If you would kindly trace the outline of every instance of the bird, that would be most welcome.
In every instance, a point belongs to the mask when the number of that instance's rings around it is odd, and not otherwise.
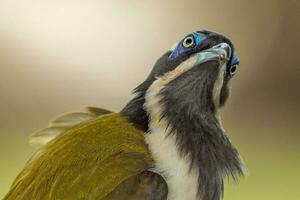
[[[244,175],[244,163],[238,151],[227,136],[221,122],[220,110],[228,99],[230,90],[229,83],[236,73],[240,62],[234,46],[230,39],[223,35],[214,31],[202,30],[191,32],[181,39],[159,58],[146,79],[133,90],[134,97],[118,112],[96,107],[86,107],[85,111],[65,114],[58,117],[50,122],[47,128],[34,132],[30,139],[30,143],[39,147],[13,182],[4,200],[77,200],[95,199],[100,200],[218,200],[224,197],[224,179],[228,177],[237,180]]]

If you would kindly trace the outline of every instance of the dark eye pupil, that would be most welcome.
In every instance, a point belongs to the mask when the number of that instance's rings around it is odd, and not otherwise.
[[[193,42],[191,38],[189,38],[184,42],[188,45],[192,44],[192,42]]]
[[[236,72],[237,67],[236,66],[232,66],[230,69],[230,73],[233,74]]]

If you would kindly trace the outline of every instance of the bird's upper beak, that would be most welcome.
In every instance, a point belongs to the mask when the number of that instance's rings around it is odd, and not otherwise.
[[[226,43],[221,43],[219,44],[214,46],[208,49],[203,50],[195,54],[195,55],[197,58],[196,64],[201,64],[205,62],[214,60],[223,63],[228,63],[230,59],[232,53],[231,51],[231,47]]]

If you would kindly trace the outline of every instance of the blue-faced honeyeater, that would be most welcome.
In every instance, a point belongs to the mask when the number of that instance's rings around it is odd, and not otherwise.
[[[227,176],[235,179],[243,173],[243,164],[237,151],[226,135],[220,121],[219,110],[225,103],[229,95],[229,82],[237,71],[239,63],[239,59],[231,41],[223,35],[209,31],[197,31],[189,34],[182,39],[170,50],[165,53],[158,59],[148,77],[134,90],[135,96],[121,111],[115,113],[104,109],[93,107],[87,107],[86,112],[69,113],[61,116],[50,122],[47,128],[36,132],[31,136],[30,143],[40,146],[14,181],[4,200],[136,200],[218,200],[222,197],[224,188],[223,179]]]

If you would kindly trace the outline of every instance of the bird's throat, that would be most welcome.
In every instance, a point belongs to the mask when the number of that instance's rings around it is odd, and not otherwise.
[[[238,153],[225,134],[217,116],[215,98],[216,91],[220,93],[220,86],[216,89],[215,84],[220,72],[218,68],[212,67],[207,63],[200,66],[191,67],[187,62],[173,70],[158,78],[144,91],[140,91],[134,99],[123,109],[122,113],[132,122],[146,132],[145,137],[155,162],[156,170],[165,178],[169,188],[169,200],[185,199],[196,200],[201,199],[210,200],[219,200],[223,193],[223,180],[226,175],[235,178],[243,173],[242,164]]]
[[[149,133],[145,137],[155,161],[157,171],[165,177],[169,188],[169,199],[175,200],[180,199],[191,199],[219,200],[223,193],[223,179],[226,175],[235,177],[242,174],[242,164],[238,152],[232,145],[223,130],[216,115],[213,101],[211,99],[213,95],[207,91],[213,91],[213,86],[209,82],[205,82],[203,88],[207,88],[211,87],[210,90],[200,91],[202,99],[198,101],[189,101],[189,95],[198,94],[193,90],[181,97],[175,95],[181,92],[171,90],[181,85],[174,87],[165,79],[161,81],[158,78],[149,88],[145,96],[145,108],[147,112],[149,120]],[[180,90],[186,90],[182,86]],[[188,198],[185,195],[190,195]]]

